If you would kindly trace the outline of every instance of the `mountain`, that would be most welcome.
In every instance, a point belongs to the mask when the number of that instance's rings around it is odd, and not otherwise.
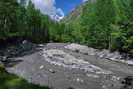
[[[79,21],[81,17],[84,6],[90,1],[87,1],[83,3],[72,10],[68,15],[64,17],[65,18],[61,20],[61,22],[66,23],[75,23],[79,22]]]

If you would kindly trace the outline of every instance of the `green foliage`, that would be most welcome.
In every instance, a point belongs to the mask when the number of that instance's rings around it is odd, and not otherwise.
[[[22,79],[15,76],[15,75],[7,73],[8,72],[1,72],[0,70],[0,89],[50,89],[48,87],[44,87],[42,86],[36,85],[29,83]]]
[[[81,5],[81,6],[77,7],[71,14],[65,17],[64,21],[58,22],[52,20],[47,16],[42,14],[39,10],[35,9],[35,7],[31,0],[26,8],[26,0],[20,0],[20,4],[16,3],[16,0],[1,0],[0,3],[0,39],[6,39],[10,37],[17,36],[23,37],[31,41],[36,43],[53,42],[74,42],[84,44],[92,47],[99,48],[104,48],[112,50],[117,50],[128,53],[131,56],[133,56],[133,0],[93,0]]]
[[[105,48],[113,51],[117,50],[119,51],[128,53],[131,56],[133,56],[133,23],[133,0],[94,0],[93,1],[89,1],[89,2],[84,4],[82,11],[81,10],[78,12],[79,9],[78,8],[74,9],[76,10],[74,13],[74,10],[69,16],[64,19],[67,23],[65,24],[67,24],[65,28],[65,33],[62,37],[62,40],[69,40],[69,42],[75,42],[87,45],[92,47],[99,48]],[[81,16],[76,18],[76,14],[79,14],[80,11],[80,13]],[[74,17],[74,21],[69,20],[71,19],[70,18],[73,20],[73,16]],[[67,19],[68,17],[68,21]]]
[[[0,72],[5,72],[5,68],[3,64],[0,64]]]
[[[72,24],[72,27],[73,29],[71,33],[73,40],[73,42],[82,43],[84,42],[84,37],[81,30],[80,31],[81,25],[79,24]]]
[[[6,40],[8,38],[16,36],[21,37],[23,37],[33,42],[40,43],[49,41],[49,29],[47,25],[48,24],[49,24],[48,20],[49,20],[48,16],[43,15],[38,9],[37,11],[31,1],[29,3],[26,9],[25,5],[26,7],[26,0],[20,0],[20,4],[17,3],[16,0],[5,0],[7,1],[1,0],[0,3],[0,39],[2,39]]]
[[[84,38],[87,40],[87,44],[94,47],[95,46],[104,48],[108,48],[110,35],[110,24],[116,23],[115,22],[115,21],[116,16],[115,11],[116,13],[115,8],[113,0],[98,0],[95,2],[89,3],[85,8],[83,12],[84,12],[82,17],[83,17],[81,24],[84,26],[84,31],[86,32],[84,32],[86,37]]]
[[[4,1],[6,0],[1,0],[0,3],[0,39],[6,39],[6,37],[8,37],[12,36],[12,35],[17,33],[17,29],[15,28],[16,24],[16,19],[15,21],[16,15],[16,7],[19,5],[14,1],[16,0],[8,0]]]
[[[47,30],[49,29],[46,27],[46,22],[42,20],[45,20],[45,16],[44,16],[39,12],[41,11],[36,10],[34,6],[31,2],[29,2],[29,6],[28,4],[26,15],[27,13],[27,19],[26,17],[27,21],[27,30],[25,31],[26,33],[26,37],[30,39],[34,42],[40,42],[38,43],[42,42],[40,43],[45,42],[47,42],[49,39],[48,34],[49,34]]]

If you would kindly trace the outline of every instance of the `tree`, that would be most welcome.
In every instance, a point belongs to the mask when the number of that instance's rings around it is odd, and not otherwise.
[[[20,0],[20,4],[23,8],[26,7],[26,2],[27,4],[28,0]]]
[[[85,36],[85,40],[87,40],[88,45],[93,46],[97,46],[105,48],[108,48],[110,43],[110,31],[111,33],[110,25],[115,23],[116,15],[115,7],[114,5],[114,1],[112,0],[96,0],[98,1],[94,1],[85,6],[83,13],[83,17],[82,15],[83,18],[81,23],[84,27],[83,26],[84,31],[83,31],[86,37]]]
[[[27,13],[26,11],[27,17],[27,22],[28,28],[26,32],[26,37],[33,41],[34,42],[40,43],[41,42],[45,42],[49,40],[48,33],[49,35],[48,31],[48,27],[47,29],[46,24],[44,20],[46,20],[44,15],[42,15],[40,11],[35,9],[34,4],[30,1],[28,6],[27,9]]]
[[[0,3],[0,39],[6,39],[6,38],[11,36],[16,35],[17,31],[16,26],[17,22],[16,24],[16,7],[18,7],[18,5],[16,1],[17,0],[1,0]]]

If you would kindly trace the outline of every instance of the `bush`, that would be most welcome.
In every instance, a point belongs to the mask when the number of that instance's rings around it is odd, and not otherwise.
[[[29,83],[26,81],[12,74],[10,74],[6,72],[0,72],[0,89],[50,89],[50,88],[42,86],[36,85]]]
[[[0,64],[0,73],[5,71],[5,68],[3,64]]]

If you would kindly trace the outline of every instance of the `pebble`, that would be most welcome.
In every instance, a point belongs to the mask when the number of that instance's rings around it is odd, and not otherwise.
[[[49,69],[49,72],[54,73],[56,72],[52,69]]]
[[[79,82],[83,83],[85,81],[83,79],[77,78],[76,81]]]
[[[42,65],[41,64],[40,69],[43,69],[44,67],[44,65]]]

